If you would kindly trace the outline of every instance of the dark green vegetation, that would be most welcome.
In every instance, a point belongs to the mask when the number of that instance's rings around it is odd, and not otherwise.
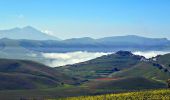
[[[151,59],[147,59],[141,56],[134,55],[130,52],[126,51],[120,51],[116,53],[104,56],[95,59],[80,63],[72,65],[63,66],[54,68],[50,68],[41,64],[30,61],[20,60],[14,60],[0,59],[0,80],[1,78],[0,88],[5,91],[0,91],[0,98],[9,99],[13,98],[13,100],[21,98],[39,98],[40,100],[43,98],[51,98],[66,97],[75,96],[90,95],[94,95],[110,93],[118,93],[128,91],[135,91],[148,89],[152,89],[167,88],[167,84],[166,82],[170,77],[170,64],[169,57],[170,59],[170,54],[155,57]],[[9,97],[6,95],[12,95]]]

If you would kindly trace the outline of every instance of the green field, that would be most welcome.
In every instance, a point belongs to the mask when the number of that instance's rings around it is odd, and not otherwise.
[[[131,92],[124,93],[112,94],[101,95],[91,96],[84,96],[76,97],[65,98],[51,99],[48,100],[170,100],[170,90],[168,89],[162,89],[160,90],[151,90],[147,91]]]

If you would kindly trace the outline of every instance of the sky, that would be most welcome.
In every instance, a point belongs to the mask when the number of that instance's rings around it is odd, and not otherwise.
[[[111,36],[128,35],[136,35],[150,37],[165,37],[170,39],[170,0],[0,0],[0,30],[12,28],[17,27],[23,27],[29,25],[53,35],[57,36],[57,37],[62,39],[83,37],[87,37],[98,38]]]

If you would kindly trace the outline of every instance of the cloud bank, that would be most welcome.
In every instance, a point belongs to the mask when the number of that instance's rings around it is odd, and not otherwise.
[[[149,58],[156,57],[158,55],[163,55],[169,53],[170,53],[170,52],[162,51],[148,51],[144,52],[140,51],[135,51],[137,52],[133,52],[133,54],[138,55],[144,56],[145,58]]]
[[[86,52],[78,51],[78,52],[62,53],[42,53],[42,56],[47,59],[50,59],[46,62],[48,66],[54,67],[61,66],[69,64],[73,64],[86,61],[89,60],[105,55],[109,54],[111,53],[96,52]]]
[[[69,64],[73,64],[86,61],[96,58],[101,56],[106,55],[113,53],[113,52],[108,53],[100,52],[87,52],[80,51],[76,52],[62,53],[42,53],[41,56],[46,60],[43,63],[49,66],[54,67],[61,66]],[[165,54],[170,53],[170,52],[158,51],[149,51],[145,52],[139,51],[135,51],[137,52],[133,52],[133,54],[138,55],[145,56],[143,57],[149,58],[154,57],[158,55],[162,55]]]

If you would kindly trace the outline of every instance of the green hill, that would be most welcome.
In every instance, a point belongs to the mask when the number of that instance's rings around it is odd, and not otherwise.
[[[75,84],[77,80],[74,80],[77,78],[72,78],[58,71],[57,71],[53,68],[51,68],[41,64],[35,62],[22,60],[16,60],[4,59],[0,59],[0,89],[3,90],[20,89],[34,89],[41,88],[54,87],[58,86],[62,84]]]
[[[96,89],[102,88],[100,89],[119,90],[136,90],[140,89],[157,88],[162,88],[167,87],[166,82],[166,80],[170,78],[169,65],[170,64],[168,59],[170,58],[169,54],[161,56],[156,57],[157,61],[153,59],[147,59],[141,56],[135,55],[130,52],[126,51],[118,51],[117,53],[104,56],[88,61],[72,65],[62,66],[64,67],[57,68],[55,69],[62,71],[67,74],[78,77],[84,78],[88,80],[89,81],[84,84],[83,85],[87,87],[92,88],[96,87]]]
[[[133,67],[135,65],[140,62],[140,59],[144,57],[140,56],[134,55],[130,52],[119,51],[117,53],[104,56],[88,61],[72,65],[69,65],[56,68],[57,70],[61,70],[70,75],[82,77],[87,79],[91,79],[103,77],[106,77],[111,74],[129,68]]]

